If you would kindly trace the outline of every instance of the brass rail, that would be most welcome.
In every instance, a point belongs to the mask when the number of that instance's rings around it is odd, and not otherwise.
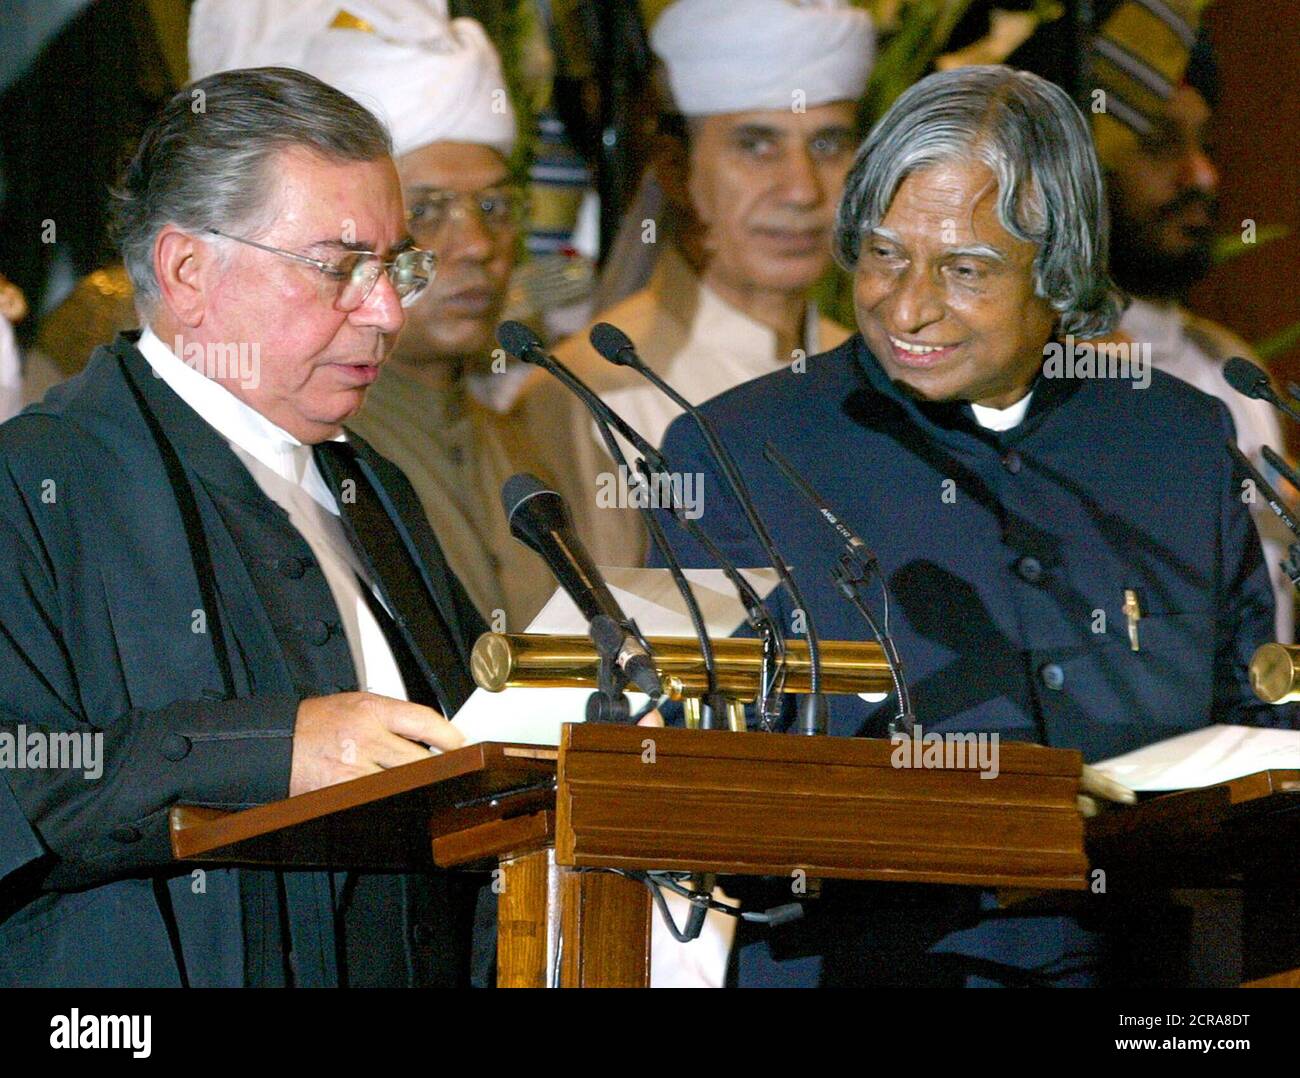
[[[598,657],[592,641],[584,636],[486,633],[477,640],[470,665],[477,685],[495,693],[509,687],[594,687],[597,682]],[[893,683],[880,646],[873,642],[821,641],[821,673],[823,690],[834,694],[891,692]],[[697,640],[689,638],[648,638],[665,689],[673,699],[702,696],[707,689],[706,671]],[[757,695],[762,653],[760,640],[749,638],[726,638],[713,641],[719,692],[735,700],[753,700]],[[788,640],[785,690],[794,693],[809,692],[809,670],[807,641]]]

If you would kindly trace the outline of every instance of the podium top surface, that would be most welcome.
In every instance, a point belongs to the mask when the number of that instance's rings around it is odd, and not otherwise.
[[[243,864],[277,864],[298,867],[345,867],[387,869],[416,869],[433,865],[430,839],[517,813],[531,812],[553,804],[557,748],[530,745],[481,743],[276,802],[236,812],[193,806],[175,806],[171,811],[172,851],[177,859]]]
[[[432,840],[462,834],[485,825],[561,807],[565,824],[556,845],[573,851],[589,844],[630,857],[680,846],[663,868],[686,858],[748,874],[805,864],[862,878],[863,865],[884,864],[882,879],[913,871],[917,836],[925,838],[926,879],[985,879],[986,869],[953,877],[944,868],[953,847],[920,834],[927,826],[970,833],[970,809],[992,822],[976,840],[981,851],[1020,844],[1018,856],[1035,862],[1044,848],[1059,862],[1049,879],[1056,883],[1082,877],[1082,829],[1072,805],[1080,767],[1079,753],[1014,742],[1000,745],[1000,781],[982,782],[974,768],[914,770],[897,766],[895,745],[883,740],[802,737],[663,728],[566,725],[563,749],[487,742],[279,802],[235,812],[195,805],[172,809],[172,847],[176,858],[216,863],[416,870],[433,864]],[[806,863],[799,847],[823,831],[822,855]],[[557,764],[564,797],[556,799]],[[647,744],[655,766],[645,766]]]
[[[1086,846],[1091,863],[1149,885],[1218,886],[1269,877],[1300,878],[1300,860],[1291,853],[1300,843],[1300,770],[1271,770],[1251,774],[1217,785],[1163,794],[1126,807],[1107,809],[1086,824]]]

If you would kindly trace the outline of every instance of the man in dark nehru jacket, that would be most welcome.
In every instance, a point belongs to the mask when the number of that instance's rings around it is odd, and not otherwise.
[[[1060,348],[1110,331],[1121,311],[1106,271],[1102,182],[1086,121],[1064,91],[1031,74],[986,65],[932,75],[908,90],[868,136],[848,177],[837,226],[837,256],[853,272],[858,334],[834,350],[716,397],[703,408],[737,459],[780,550],[790,562],[822,639],[869,639],[859,616],[831,581],[841,547],[762,455],[769,439],[874,549],[891,595],[890,625],[905,666],[917,721],[926,732],[981,732],[1080,751],[1089,763],[1213,723],[1290,725],[1292,712],[1269,709],[1251,694],[1246,671],[1251,654],[1273,633],[1273,599],[1257,536],[1226,446],[1234,431],[1224,404],[1157,370],[1133,365],[1061,363]],[[829,883],[802,923],[768,931],[740,924],[737,970],[741,984],[1089,984],[1104,981],[1119,959],[1112,920],[1092,912],[1024,915],[975,890]],[[703,523],[740,565],[764,562],[691,423],[679,418],[669,430],[663,452],[674,471],[705,473]],[[832,696],[828,725],[832,735],[882,737],[896,706]],[[688,564],[709,564],[706,554],[684,542]]]
[[[167,809],[178,802],[238,810],[417,760],[462,741],[447,719],[472,690],[466,657],[483,625],[445,561],[404,475],[342,426],[359,408],[434,266],[406,233],[400,188],[383,125],[351,99],[299,71],[258,69],[217,74],[178,93],[146,132],[117,194],[117,236],[145,327],[95,351],[86,370],[0,429],[0,737],[24,749],[0,758],[0,983],[26,985],[326,985],[455,983],[466,974],[468,894],[446,877],[210,868],[197,872],[170,859]],[[38,751],[72,738],[81,756]]]

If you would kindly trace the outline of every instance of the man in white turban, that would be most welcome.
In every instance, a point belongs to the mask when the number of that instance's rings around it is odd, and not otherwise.
[[[667,7],[651,29],[651,46],[664,65],[677,113],[667,116],[665,147],[654,165],[670,211],[666,221],[625,221],[624,232],[657,249],[657,263],[647,286],[598,315],[627,332],[644,361],[695,404],[846,340],[849,330],[819,315],[808,292],[831,266],[830,229],[856,146],[854,119],[872,59],[873,37],[869,16],[836,0],[679,0]],[[612,505],[598,491],[627,487],[600,479],[614,469],[588,414],[557,382],[535,381],[523,400],[535,442],[547,447],[580,532],[602,564],[642,564],[647,550],[644,528],[637,509]],[[582,375],[608,404],[656,446],[680,410],[633,372],[598,358],[583,333],[559,345],[555,354]],[[732,918],[711,912],[699,940],[677,945],[657,918],[653,928],[651,973],[653,986],[721,986],[734,929]],[[680,922],[685,920],[685,902],[670,900]]]
[[[480,611],[494,628],[521,631],[550,593],[549,577],[536,556],[511,537],[500,509],[499,490],[505,478],[524,467],[538,469],[509,410],[508,376],[492,371],[493,334],[505,303],[516,254],[522,191],[512,182],[507,162],[515,141],[515,120],[498,55],[478,21],[448,17],[445,0],[342,0],[337,5],[310,0],[196,0],[191,21],[190,46],[193,77],[228,68],[273,65],[298,67],[347,93],[385,121],[391,131],[412,237],[438,257],[434,281],[411,309],[395,350],[361,411],[348,424],[409,476],[451,564]]]
[[[663,136],[651,177],[664,191],[667,212],[656,219],[627,219],[616,251],[654,252],[656,266],[646,286],[597,315],[627,332],[645,361],[694,403],[844,341],[850,331],[819,315],[808,292],[830,267],[830,227],[853,152],[855,106],[864,89],[873,52],[873,33],[868,15],[837,0],[680,0],[668,6],[651,28],[651,46],[664,65],[673,101],[661,125]],[[635,508],[613,507],[598,492],[626,488],[598,478],[614,469],[586,413],[550,380],[533,383],[524,400],[532,431],[555,447],[548,457],[567,462],[560,482],[598,559],[607,564],[640,564],[645,555],[646,533]],[[655,445],[679,410],[631,370],[612,367],[594,353],[584,332],[562,343],[555,353],[593,384],[600,396]]]

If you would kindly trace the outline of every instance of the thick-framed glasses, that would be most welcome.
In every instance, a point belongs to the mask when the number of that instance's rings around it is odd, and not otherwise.
[[[448,190],[425,190],[413,199],[408,210],[407,223],[413,235],[428,238],[436,236],[451,222],[462,220],[470,213],[475,214],[493,233],[503,233],[518,227],[526,208],[526,199],[522,190],[517,187],[506,185],[488,188],[474,192],[460,192]]]
[[[430,251],[418,248],[403,250],[387,261],[374,252],[362,251],[348,252],[334,262],[327,262],[209,228],[205,231],[214,235],[311,266],[334,283],[333,306],[342,311],[349,312],[357,309],[366,301],[382,273],[386,273],[403,307],[410,306],[430,283],[436,270],[436,256]]]

